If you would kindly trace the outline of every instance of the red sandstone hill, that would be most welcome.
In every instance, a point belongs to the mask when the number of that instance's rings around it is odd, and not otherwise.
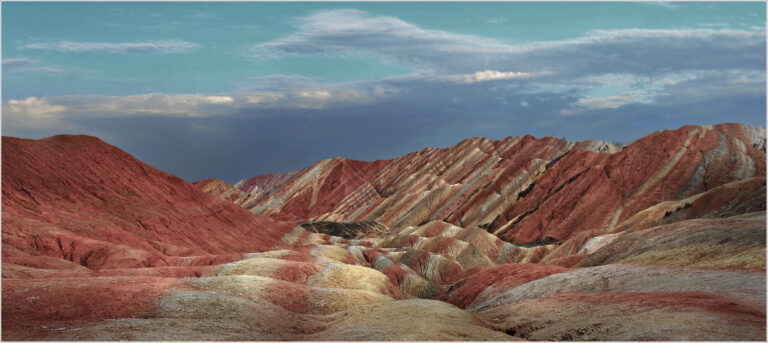
[[[574,143],[551,137],[511,137],[498,141],[481,138],[468,139],[450,148],[421,150],[392,160],[369,162],[354,161],[338,158],[323,161],[294,173],[281,174],[279,182],[274,182],[245,206],[251,212],[283,220],[314,221],[352,221],[375,220],[397,230],[437,220],[466,228],[481,227],[509,242],[520,244],[562,242],[582,232],[619,232],[639,220],[632,217],[645,210],[668,201],[679,201],[733,182],[758,178],[746,192],[758,191],[765,183],[765,129],[737,124],[721,124],[712,126],[689,126],[653,133],[642,138],[621,150],[608,143],[593,141]],[[766,200],[746,198],[739,200],[727,191],[717,191],[706,197],[723,207],[719,216],[734,215],[764,209]],[[241,188],[265,177],[256,177],[237,183]],[[731,199],[739,203],[726,205]]]
[[[235,185],[235,187],[251,195],[256,196],[260,195],[282,185],[284,181],[295,174],[295,172],[290,172],[288,173],[273,173],[261,175],[242,180]]]
[[[119,149],[94,137],[62,135],[37,140],[2,137],[2,246],[3,262],[50,269],[76,269],[85,266],[91,269],[207,264],[238,260],[242,253],[268,250],[280,245],[281,238],[296,227],[295,223],[277,221],[247,212],[240,207],[209,195],[177,177],[148,166]]]
[[[193,184],[199,188],[204,192],[219,198],[230,201],[240,206],[244,207],[253,201],[255,201],[257,197],[231,185],[227,184],[221,180],[217,179],[205,179],[194,182]]]
[[[334,158],[297,172],[252,178],[233,187],[218,180],[203,180],[192,185],[146,165],[96,138],[84,136],[57,136],[37,141],[3,137],[3,225],[2,340],[23,340],[518,340],[765,340],[765,132],[736,124],[710,127],[688,127],[649,135],[623,150],[601,142],[570,143],[552,138],[471,139],[447,149],[427,149],[388,161],[362,162]],[[521,246],[515,235],[541,227],[539,238],[562,240],[553,244]],[[252,214],[230,202],[261,209],[272,219]],[[299,226],[274,219],[307,219],[316,221]],[[392,232],[380,222],[360,222],[367,218],[379,218],[400,231]],[[610,226],[600,223],[606,210]],[[355,219],[357,223],[322,222]]]

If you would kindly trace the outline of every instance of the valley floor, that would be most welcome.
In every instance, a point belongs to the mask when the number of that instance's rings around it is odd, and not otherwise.
[[[235,262],[213,265],[118,269],[94,271],[86,269],[54,270],[3,263],[2,301],[3,340],[495,340],[763,340],[765,336],[765,212],[759,212],[724,219],[692,220],[641,230],[638,234],[654,235],[641,239],[624,233],[582,259],[582,267],[527,262],[546,246],[522,248],[497,243],[495,236],[479,229],[463,229],[440,221],[409,228],[378,241],[352,240],[316,233],[298,237],[286,234],[283,241],[295,248],[247,254]],[[670,231],[689,248],[675,250],[667,240],[652,242]],[[722,243],[728,241],[731,259],[723,259]],[[632,249],[624,247],[625,237],[636,243]],[[684,236],[693,227],[694,237]]]

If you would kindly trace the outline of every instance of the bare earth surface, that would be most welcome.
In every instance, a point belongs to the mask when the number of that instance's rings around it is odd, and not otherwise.
[[[653,133],[623,148],[599,141],[568,142],[553,138],[510,137],[499,142],[475,137],[450,148],[421,150],[392,160],[365,162],[337,158],[323,161],[299,171],[258,176],[230,185],[212,178],[191,184],[144,164],[115,147],[89,136],[58,136],[37,140],[2,137],[2,340],[484,340],[655,340],[764,341],[766,337],[766,301],[765,130],[736,124],[710,126],[693,126]]]

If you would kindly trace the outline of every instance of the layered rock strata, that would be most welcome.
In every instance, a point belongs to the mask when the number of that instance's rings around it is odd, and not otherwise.
[[[118,149],[90,136],[57,136],[37,141],[3,137],[2,216],[2,338],[6,340],[729,340],[764,340],[766,336],[765,292],[765,130],[724,123],[716,126],[692,126],[652,134],[622,149],[597,141],[571,143],[552,138],[469,139],[452,148],[427,149],[388,161],[363,162],[334,158],[297,172],[256,177],[231,186],[212,178],[191,184],[146,165]]]
[[[621,149],[608,143],[592,141],[574,143],[555,138],[511,137],[498,141],[481,138],[468,139],[450,148],[421,150],[392,160],[365,162],[337,158],[326,160],[281,178],[281,183],[260,195],[257,200],[244,207],[252,212],[283,220],[331,221],[343,222],[375,220],[395,230],[439,220],[464,228],[480,227],[513,244],[541,244],[564,241],[582,232],[593,230],[616,232],[627,228],[623,224],[642,211],[660,203],[679,201],[733,182],[765,177],[765,129],[735,124],[720,124],[712,126],[690,126],[650,134]],[[749,206],[722,208],[719,216],[746,213],[761,205],[757,202]]]

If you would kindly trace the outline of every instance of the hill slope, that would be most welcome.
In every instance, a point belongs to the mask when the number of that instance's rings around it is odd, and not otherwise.
[[[729,124],[686,128],[652,134],[621,150],[602,142],[571,143],[551,138],[520,137],[496,141],[476,138],[447,149],[427,149],[388,161],[363,162],[334,158],[297,172],[256,177],[231,186],[213,178],[190,184],[146,165],[118,149],[90,136],[57,136],[37,141],[3,137],[2,340],[454,340],[765,340],[765,130]],[[235,203],[273,218],[252,214]]]
[[[295,223],[277,221],[249,213],[238,206],[211,196],[177,177],[148,166],[119,149],[93,137],[61,135],[39,140],[2,137],[2,229],[3,261],[35,266],[76,268],[62,261],[70,261],[92,269],[126,267],[146,267],[212,263],[216,255],[262,251],[281,245],[281,237],[295,229]]]
[[[712,126],[690,126],[650,134],[620,150],[611,144],[597,141],[573,143],[551,137],[509,137],[500,141],[478,138],[468,139],[450,148],[422,150],[390,160],[371,162],[354,161],[337,158],[323,161],[294,173],[282,174],[282,179],[244,206],[251,212],[285,220],[349,221],[375,220],[396,230],[438,220],[462,227],[481,227],[509,242],[518,244],[563,242],[577,233],[592,230],[615,231],[626,226],[620,225],[639,212],[665,201],[678,201],[731,182],[765,176],[765,130],[738,124],[721,124]],[[244,179],[238,186],[252,183]]]

